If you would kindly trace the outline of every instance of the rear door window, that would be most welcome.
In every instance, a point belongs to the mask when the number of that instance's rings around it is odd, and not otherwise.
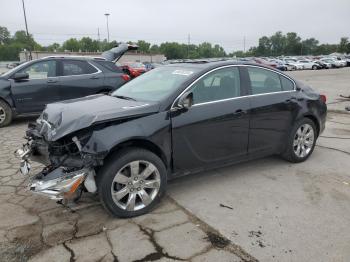
[[[260,94],[270,93],[283,91],[282,88],[281,82],[278,74],[272,71],[266,69],[254,67],[249,67],[247,68],[250,79],[251,85],[251,91],[253,95]]]
[[[280,76],[281,83],[282,85],[283,91],[289,91],[294,90],[294,83],[292,81],[285,77],[281,75]]]
[[[96,73],[97,71],[97,69],[91,65],[86,61],[70,60],[64,60],[63,62],[62,60],[63,70],[62,74],[63,76],[80,75]]]

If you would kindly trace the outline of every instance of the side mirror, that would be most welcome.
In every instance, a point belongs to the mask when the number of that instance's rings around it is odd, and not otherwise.
[[[29,74],[27,73],[15,73],[13,77],[11,78],[14,79],[16,81],[24,80],[25,79],[29,79]]]
[[[179,108],[188,109],[193,105],[193,94],[192,92],[188,92],[186,93],[180,98],[178,102],[178,106]]]

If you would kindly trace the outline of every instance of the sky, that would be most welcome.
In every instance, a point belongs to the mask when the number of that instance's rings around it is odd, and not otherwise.
[[[156,44],[167,41],[173,41],[187,43],[190,35],[190,42],[196,44],[206,41],[223,46],[227,52],[244,50],[244,38],[246,49],[257,45],[259,37],[265,35],[269,36],[277,31],[288,32],[297,32],[303,39],[313,37],[317,39],[322,43],[338,43],[342,36],[350,37],[350,0],[214,0],[131,0],[127,1],[115,0],[25,0],[29,31],[40,44],[47,45],[56,42],[60,43],[71,37],[79,38],[87,36],[98,40],[98,27],[101,39],[107,38],[106,20],[105,13],[110,13],[109,22],[110,40],[125,41],[136,41],[140,39]],[[12,34],[16,31],[25,29],[21,0],[0,0],[0,25],[8,28]]]

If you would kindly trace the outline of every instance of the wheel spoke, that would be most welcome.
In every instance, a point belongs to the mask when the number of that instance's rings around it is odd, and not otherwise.
[[[143,179],[147,179],[156,169],[154,165],[150,164],[143,170],[143,171],[140,175]]]
[[[138,194],[140,197],[142,202],[145,206],[149,205],[152,201],[152,200],[148,194],[145,190],[141,190]]]
[[[305,135],[309,132],[310,128],[309,130],[309,127],[304,125],[303,128],[302,134]]]
[[[134,161],[130,163],[130,166],[131,176],[134,177],[139,175],[139,161]]]
[[[132,193],[131,195],[130,193],[126,204],[126,209],[129,211],[134,211],[135,207],[136,197],[136,193]]]
[[[298,139],[294,139],[293,146],[294,147],[298,145]]]
[[[156,179],[157,180],[146,180],[144,183],[144,187],[147,188],[154,188],[156,189],[160,187],[160,181]]]
[[[127,184],[129,180],[129,178],[121,173],[119,172],[116,176],[114,180],[116,182],[120,184]]]
[[[125,187],[120,190],[116,192],[113,192],[113,196],[118,200],[122,199],[124,197],[129,193],[129,189],[126,187]]]

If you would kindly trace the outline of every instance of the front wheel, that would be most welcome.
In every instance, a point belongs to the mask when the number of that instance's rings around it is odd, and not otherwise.
[[[12,120],[12,110],[11,108],[7,103],[0,99],[0,128],[3,127],[4,127],[10,124]]]
[[[317,136],[317,132],[316,127],[313,121],[307,118],[304,118],[296,123],[293,128],[288,139],[287,143],[287,147],[285,151],[282,155],[283,158],[291,162],[297,163],[305,161],[312,153],[314,149],[316,142]]]
[[[313,67],[312,65],[312,70],[317,70],[318,68],[318,67],[314,65]]]
[[[156,155],[149,151],[142,149],[132,148],[120,152],[113,155],[107,160],[106,164],[98,174],[98,188],[101,201],[106,209],[114,216],[123,217],[132,217],[141,215],[150,211],[157,203],[163,195],[165,191],[167,182],[167,174],[165,166],[162,160]]]

